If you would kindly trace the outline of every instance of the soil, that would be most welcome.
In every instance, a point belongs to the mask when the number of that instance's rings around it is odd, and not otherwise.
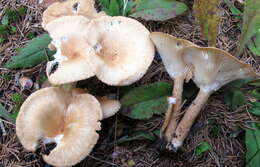
[[[157,115],[148,120],[140,121],[133,120],[125,117],[119,113],[117,115],[102,121],[102,130],[99,131],[100,137],[98,143],[90,155],[76,166],[83,167],[108,167],[112,166],[125,167],[129,167],[133,163],[137,167],[172,167],[176,166],[189,167],[209,167],[213,166],[222,167],[226,166],[241,167],[245,165],[245,155],[244,130],[247,126],[246,123],[252,121],[259,121],[259,119],[249,114],[247,111],[250,102],[256,100],[247,93],[246,95],[246,104],[234,110],[227,107],[224,102],[223,88],[212,95],[203,110],[190,132],[182,148],[178,153],[158,151],[158,141],[137,140],[120,144],[115,144],[116,140],[135,131],[153,131],[160,128],[162,124],[164,115]],[[8,42],[0,45],[0,64],[4,64],[11,57],[16,55],[16,49],[25,45],[28,41],[28,34],[32,33],[36,36],[44,33],[41,24],[42,13],[45,8],[35,0],[0,0],[0,20],[3,16],[3,9],[8,7],[11,8],[17,8],[24,5],[27,9],[26,15],[14,23],[18,33],[8,36]],[[28,69],[10,70],[0,66],[0,102],[9,112],[13,111],[15,105],[11,98],[14,93],[22,94],[24,99],[42,86],[41,80],[45,74],[45,62],[35,67]],[[40,153],[27,152],[20,143],[15,133],[15,126],[12,122],[2,119],[3,124],[7,134],[5,136],[0,129],[0,167],[21,167],[48,166],[41,158]],[[221,0],[219,6],[222,10],[220,29],[217,40],[217,47],[226,51],[241,60],[251,65],[256,71],[260,72],[260,58],[252,54],[249,50],[245,49],[243,53],[238,56],[238,45],[241,32],[240,30],[241,20],[233,16],[229,10],[227,5]],[[159,31],[171,34],[191,41],[201,46],[207,46],[207,41],[203,39],[191,9],[184,15],[164,22],[146,21],[139,19],[150,31]],[[145,85],[160,81],[172,82],[165,69],[158,55],[146,74],[141,80],[134,84],[134,86]],[[95,78],[79,82],[78,86],[90,89],[98,95],[111,94],[120,95],[121,88],[108,86],[102,83]],[[23,91],[17,80],[23,76],[31,78],[34,83],[33,88]],[[210,150],[200,156],[195,156],[195,148],[205,141],[212,145]],[[245,86],[243,90],[250,92],[254,87]],[[192,9],[192,1],[183,0]],[[230,0],[233,2],[240,6],[236,0]],[[189,99],[185,105],[188,105],[192,99]],[[5,78],[9,75],[9,79]]]

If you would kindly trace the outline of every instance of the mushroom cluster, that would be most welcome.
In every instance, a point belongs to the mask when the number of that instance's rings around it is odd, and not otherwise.
[[[161,57],[166,69],[170,76],[174,81],[173,100],[169,100],[169,106],[164,123],[161,130],[161,136],[162,140],[166,140],[166,147],[167,149],[176,151],[181,146],[197,116],[211,94],[216,91],[224,85],[234,80],[251,77],[259,77],[248,64],[243,63],[225,51],[211,47],[200,47],[188,41],[174,37],[168,34],[158,32],[154,32],[150,35]],[[179,122],[182,103],[182,93],[184,80],[189,81],[191,78],[200,89],[198,95],[185,112],[185,114]]]
[[[75,165],[88,155],[96,143],[99,135],[96,131],[101,130],[100,120],[111,116],[120,110],[120,104],[118,100],[114,100],[107,97],[95,97],[89,94],[84,90],[72,87],[64,89],[62,84],[73,84],[78,81],[86,79],[95,76],[100,80],[106,84],[119,86],[132,84],[138,80],[145,74],[153,59],[155,50],[154,46],[149,36],[150,32],[139,22],[133,19],[119,16],[117,17],[111,17],[102,12],[98,13],[94,7],[94,0],[67,0],[60,2],[56,2],[50,5],[43,13],[42,26],[50,35],[52,41],[49,45],[50,50],[56,50],[53,61],[47,63],[46,71],[49,82],[54,85],[58,85],[60,87],[50,87],[39,90],[31,94],[22,105],[16,121],[16,129],[17,135],[23,146],[30,151],[34,151],[39,147],[40,143],[46,144],[55,142],[56,146],[48,155],[43,155],[43,159],[49,164],[56,166],[68,166]]]
[[[154,46],[149,37],[150,32],[139,22],[130,18],[118,16],[112,17],[106,15],[102,12],[98,14],[93,5],[93,0],[70,0],[63,2],[58,2],[51,5],[43,14],[43,26],[46,31],[48,31],[52,39],[53,39],[50,48],[58,50],[54,56],[55,60],[48,62],[46,71],[49,81],[53,84],[61,84],[74,82],[95,76],[103,82],[109,85],[114,85],[119,86],[132,84],[141,78],[145,73],[152,62],[154,55]]]

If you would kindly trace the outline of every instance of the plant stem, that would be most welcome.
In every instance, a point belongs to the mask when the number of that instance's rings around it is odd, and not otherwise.
[[[178,125],[178,126],[175,132],[174,138],[172,139],[172,143],[173,147],[177,150],[183,143],[184,140],[188,134],[189,131],[191,127],[198,115],[199,115],[200,111],[206,102],[209,97],[211,93],[212,92],[204,92],[201,89],[196,98],[189,107],[186,112],[184,116]]]
[[[164,123],[161,129],[161,133],[162,133],[161,137],[165,137],[168,142],[170,142],[172,138],[174,133],[177,126],[178,121],[181,109],[182,101],[182,96],[183,88],[184,78],[182,75],[181,77],[177,77],[174,81],[173,95],[172,97],[176,99],[176,103],[174,104],[169,104],[169,107],[167,111]]]

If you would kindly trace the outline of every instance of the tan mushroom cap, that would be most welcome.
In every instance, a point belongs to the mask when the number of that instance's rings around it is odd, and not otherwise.
[[[149,37],[150,32],[139,22],[133,19],[122,17],[114,17],[104,16],[94,20],[91,20],[89,24],[86,18],[85,21],[82,16],[64,16],[53,21],[46,26],[47,31],[49,32],[54,41],[58,40],[60,41],[66,37],[67,37],[67,41],[71,41],[74,37],[74,45],[70,43],[62,48],[62,50],[66,50],[67,55],[62,54],[62,57],[67,57],[64,63],[68,62],[67,65],[72,67],[68,70],[64,65],[58,74],[59,68],[52,75],[48,75],[50,82],[54,84],[60,84],[72,82],[88,78],[95,75],[103,82],[110,85],[128,85],[133,83],[140,79],[145,73],[152,62],[154,55],[154,47]],[[70,57],[79,57],[73,61],[77,66],[70,64]],[[72,68],[79,68],[84,66],[77,63],[84,64],[85,69],[77,70],[77,71]],[[46,71],[51,71],[48,67]],[[80,57],[80,63],[78,61]],[[61,46],[63,46],[63,41]]]
[[[84,37],[84,29],[87,29],[90,25],[89,20],[82,16],[64,16],[49,23],[46,28],[49,32],[52,39],[53,39],[52,43],[56,48],[57,52],[54,56],[55,60],[48,62],[47,65],[46,71],[49,81],[53,84],[59,84],[70,83],[76,81],[82,80],[94,76],[97,69],[97,65],[96,65],[99,61],[95,55],[95,51],[90,46]]]
[[[186,65],[183,59],[183,55],[182,52],[185,47],[194,45],[196,45],[184,39],[180,39],[168,34],[159,32],[151,32],[150,36],[156,47],[162,59],[164,65],[171,78],[174,79],[181,76],[185,74],[185,70]]]
[[[257,75],[249,65],[237,59],[228,53],[222,50],[216,48],[208,47],[200,47],[192,46],[186,48],[184,52],[186,62],[193,65],[194,69],[193,74],[193,80],[197,85],[202,90],[206,92],[215,91],[224,85],[234,80],[239,79],[250,77],[256,77]]]
[[[96,143],[99,137],[96,131],[100,129],[100,121],[103,117],[100,105],[96,98],[89,94],[72,94],[59,88],[49,87],[51,88],[45,88],[31,94],[23,104],[18,115],[16,122],[16,133],[23,146],[28,150],[35,151],[37,146],[38,141],[42,139],[44,143],[54,142],[58,145],[52,150],[48,156],[46,155],[43,156],[44,160],[49,164],[56,166],[69,166],[74,165],[86,157],[90,152]]]
[[[139,22],[133,19],[119,16],[115,17],[104,16],[97,19],[93,20],[94,24],[93,29],[89,31],[90,35],[95,31],[99,31],[100,35],[92,37],[88,40],[93,48],[95,48],[96,54],[102,61],[103,65],[99,67],[95,75],[103,82],[110,85],[117,85],[119,86],[132,84],[141,78],[146,72],[148,68],[152,62],[154,55],[154,46],[152,42],[149,37],[150,32]]]
[[[98,14],[94,6],[94,0],[69,0],[62,2],[58,2],[54,3],[51,5],[44,11],[42,21],[42,26],[45,28],[47,24],[58,18],[63,16],[76,15],[80,15],[85,16],[85,17],[90,19],[94,18],[98,16]]]
[[[97,97],[98,100],[101,106],[101,107],[103,114],[103,119],[109,118],[110,117],[116,114],[120,109],[121,105],[119,101],[117,100],[111,99],[105,96],[101,97]]]
[[[120,110],[121,104],[119,100],[116,100],[106,96],[95,96],[99,102],[100,103],[103,115],[103,118],[101,119],[105,119],[110,117],[114,115]],[[89,92],[85,89],[79,88],[74,88],[71,90],[72,94],[79,94],[85,93]]]

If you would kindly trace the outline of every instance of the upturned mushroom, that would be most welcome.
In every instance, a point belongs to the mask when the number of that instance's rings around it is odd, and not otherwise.
[[[190,67],[184,61],[182,52],[185,47],[195,45],[188,41],[183,39],[179,39],[171,35],[165,33],[157,32],[151,32],[150,36],[156,47],[161,57],[166,70],[170,76],[174,81],[174,86],[172,96],[168,98],[169,106],[165,116],[165,120],[161,129],[161,138],[167,142],[166,147],[169,147],[175,130],[177,126],[180,115],[181,108],[182,102],[182,98],[183,84],[185,79],[188,81],[190,78]]]
[[[101,81],[109,85],[115,85],[119,86],[124,85],[128,85],[140,79],[145,73],[152,62],[154,55],[154,47],[149,37],[150,32],[139,22],[133,19],[118,16],[118,17],[103,16],[93,20],[89,20],[82,16],[63,16],[52,21],[46,25],[46,29],[49,33],[58,52],[54,56],[55,60],[47,64],[47,74],[49,81],[53,84],[61,84],[73,82],[89,78],[96,75]]]
[[[63,16],[80,15],[85,17],[89,19],[92,19],[98,17],[102,15],[106,15],[103,12],[99,13],[98,14],[94,6],[95,1],[91,0],[65,0],[67,1],[60,2],[56,2],[50,5],[43,13],[42,24],[43,28],[45,28],[47,24],[54,20]]]
[[[103,115],[100,104],[96,98],[89,94],[77,91],[66,91],[63,89],[55,87],[48,87],[35,92],[28,97],[21,107],[21,108],[16,121],[16,132],[20,141],[25,148],[30,151],[36,151],[40,139],[44,144],[49,143],[56,143],[57,146],[51,151],[49,155],[43,155],[43,159],[49,164],[56,166],[69,166],[74,165],[82,160],[91,152],[99,137],[96,131],[101,129],[99,120],[103,119]]]
[[[174,138],[172,140],[172,145],[174,150],[177,150],[181,146],[197,116],[211,94],[219,89],[224,85],[234,80],[251,77],[256,77],[258,76],[249,65],[242,62],[237,59],[228,53],[222,50],[216,48],[206,47],[201,47],[191,46],[184,49],[183,55],[186,63],[193,66],[193,80],[200,89],[199,93],[195,99],[188,108],[185,113],[185,114],[175,130]]]

